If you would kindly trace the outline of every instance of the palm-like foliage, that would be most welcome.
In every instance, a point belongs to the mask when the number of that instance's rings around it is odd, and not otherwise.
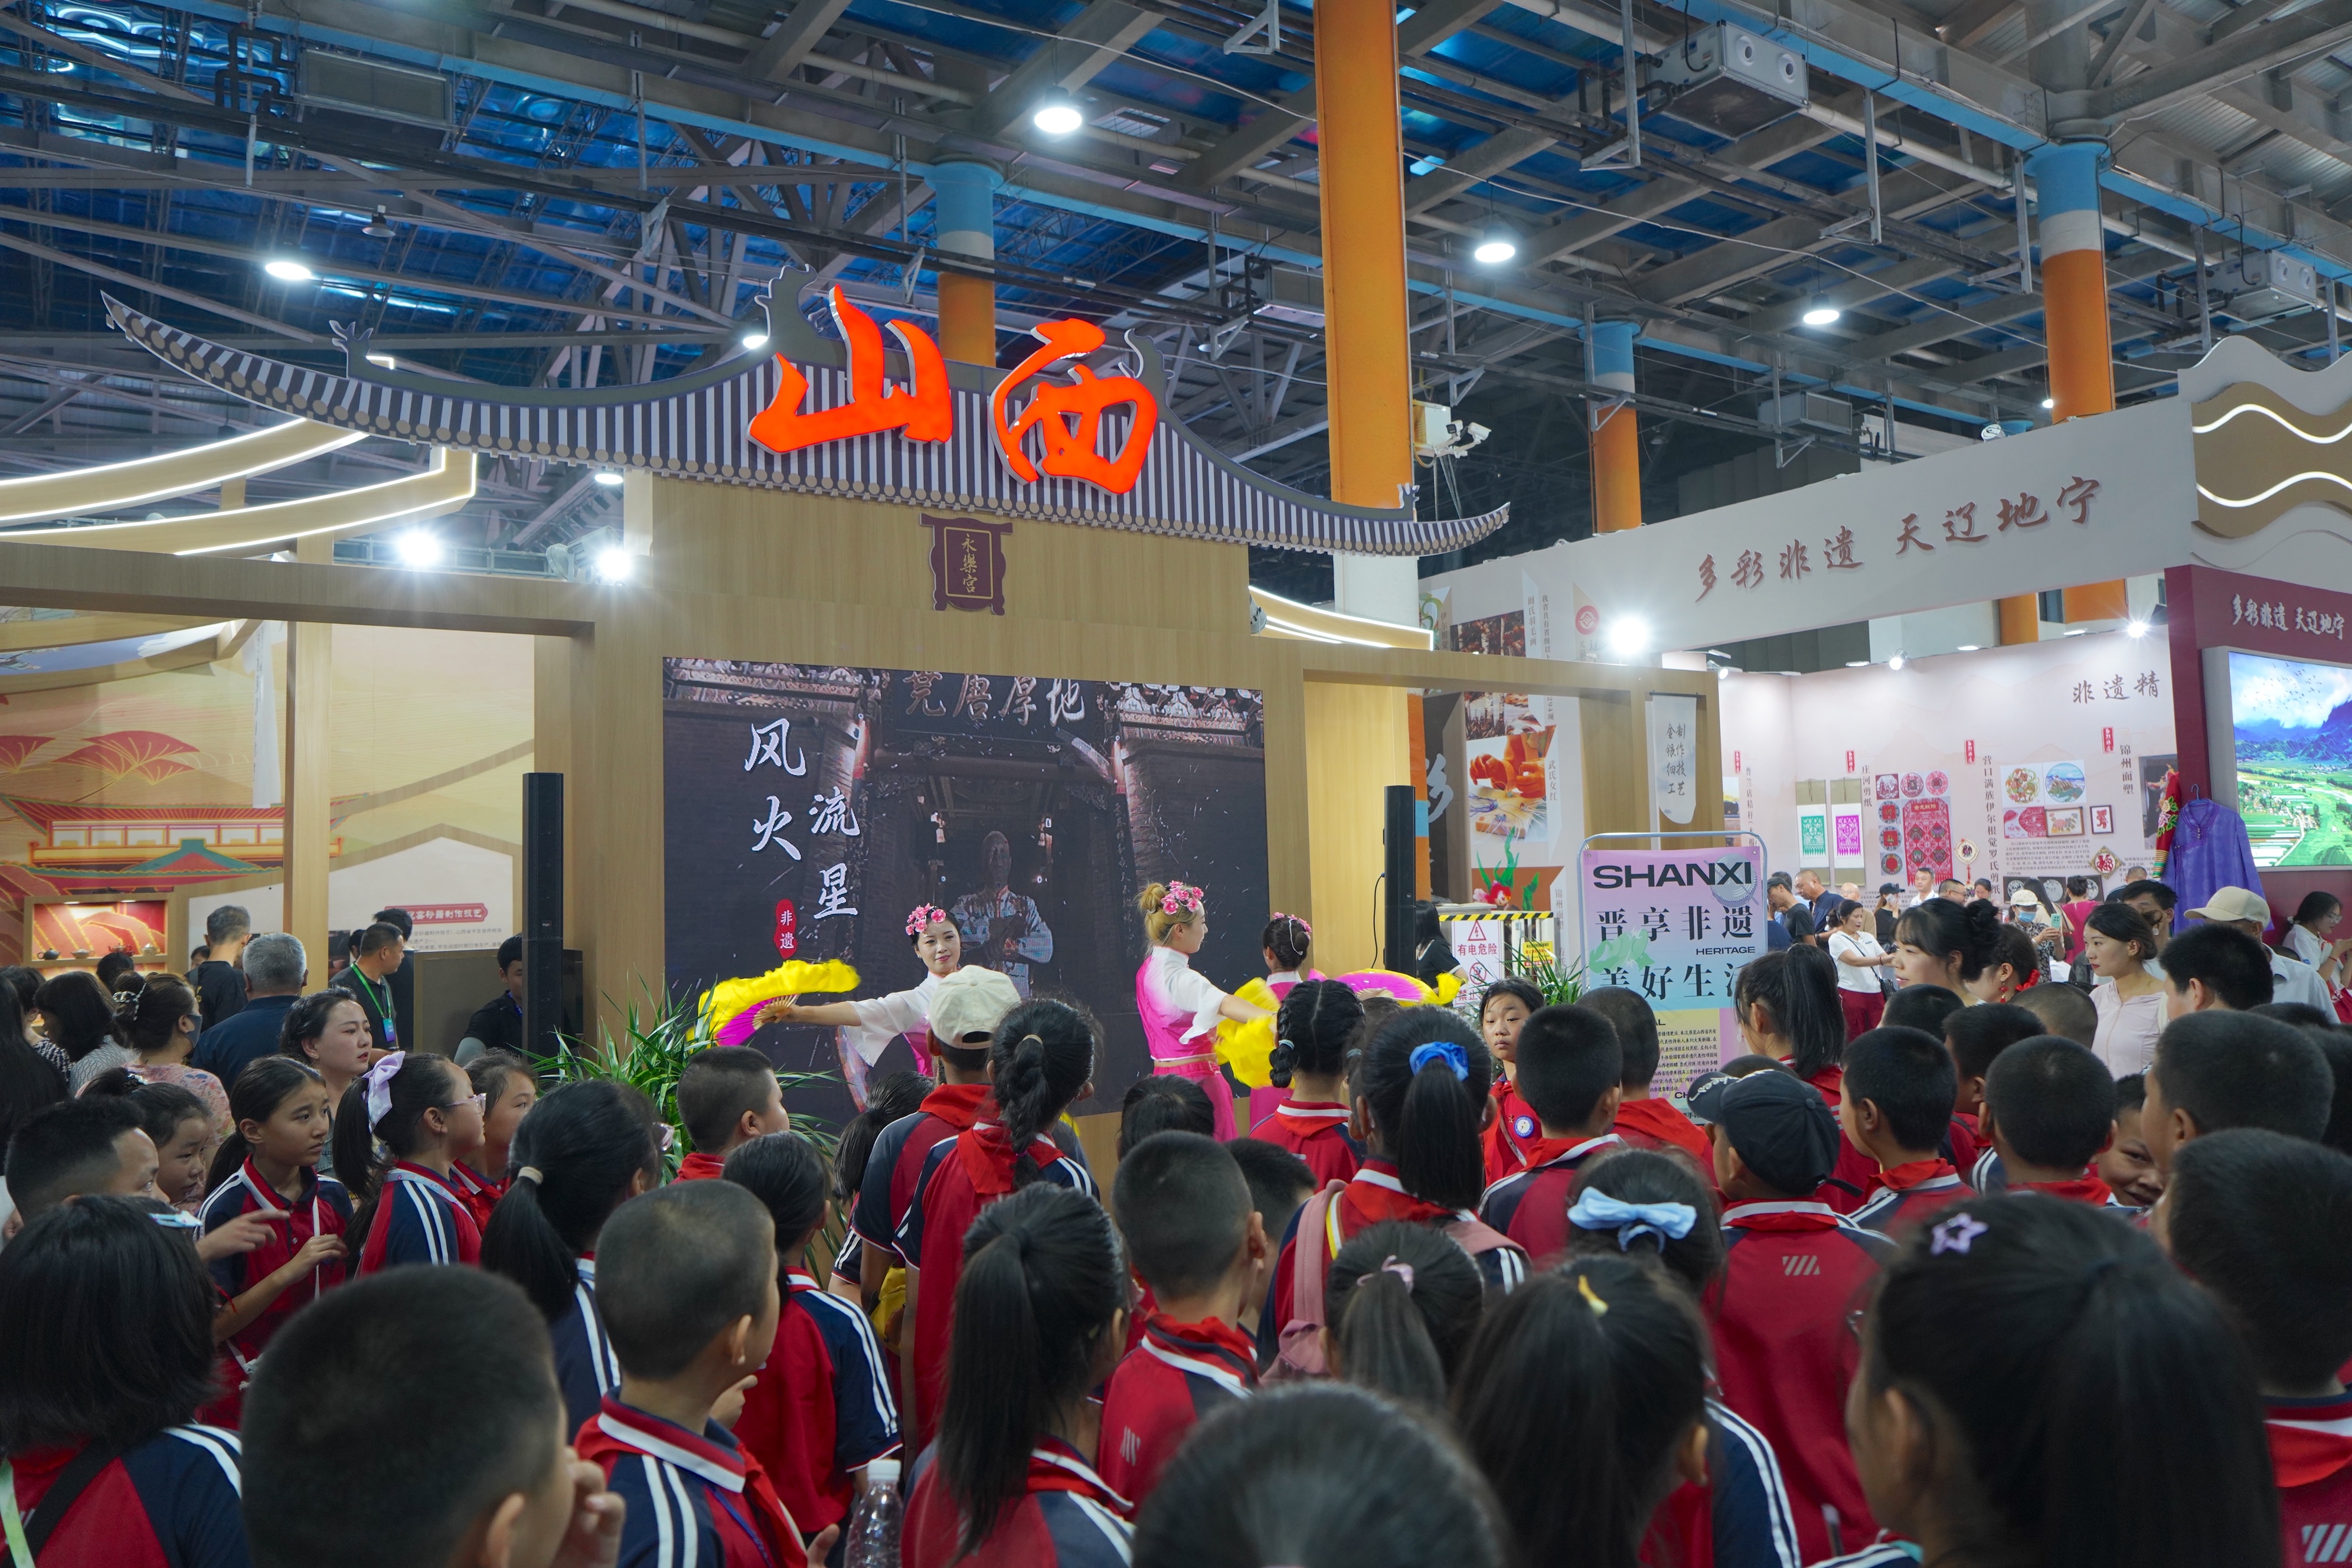
[[[1584,963],[1580,956],[1563,968],[1551,943],[1530,942],[1521,947],[1517,973],[1538,988],[1548,1005],[1573,1005],[1580,1001],[1587,982]]]

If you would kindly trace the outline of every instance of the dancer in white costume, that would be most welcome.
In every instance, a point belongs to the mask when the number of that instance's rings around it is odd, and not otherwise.
[[[940,980],[961,967],[961,938],[956,923],[943,909],[925,903],[910,912],[905,928],[927,973],[916,987],[869,999],[811,1005],[781,999],[765,1005],[755,1016],[759,1026],[775,1023],[837,1026],[836,1049],[853,1100],[863,1110],[868,1073],[892,1038],[904,1034],[922,1073],[933,1072],[928,1045],[930,1002]]]

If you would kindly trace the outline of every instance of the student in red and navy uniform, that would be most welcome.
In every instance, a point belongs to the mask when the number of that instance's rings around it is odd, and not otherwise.
[[[1998,1057],[2014,1043],[2050,1032],[2038,1015],[2016,1003],[1989,1003],[1954,1007],[1937,1030],[1954,1064],[1956,1074],[1955,1103],[1946,1142],[1946,1152],[1956,1169],[1965,1175],[1972,1172],[1990,1142],[1983,1131],[1981,1121],[1986,1078]]]
[[[1993,1064],[1985,1082],[1982,1123],[1998,1153],[2009,1192],[2034,1191],[2071,1201],[2120,1209],[2122,1205],[2091,1164],[2112,1143],[2116,1131],[2116,1086],[2105,1064],[2085,1047],[2056,1036],[2044,1036],[2021,1041],[2005,1049]]]
[[[344,1091],[331,1143],[338,1175],[361,1201],[346,1242],[357,1249],[356,1276],[406,1264],[474,1264],[480,1256],[480,1233],[470,1209],[449,1178],[453,1162],[480,1146],[483,1105],[462,1070],[448,1058],[422,1053],[392,1052],[379,1059]]]
[[[746,1047],[715,1047],[698,1052],[688,1059],[678,1079],[676,1093],[680,1120],[694,1148],[682,1161],[675,1181],[719,1180],[727,1156],[751,1139],[789,1130],[791,1123],[773,1064],[758,1050]]]
[[[1630,987],[1599,987],[1583,994],[1578,1005],[1600,1014],[1613,1026],[1622,1056],[1622,1096],[1611,1131],[1629,1146],[1645,1149],[1675,1149],[1688,1156],[1702,1173],[1711,1169],[1712,1152],[1706,1133],[1667,1100],[1654,1095],[1653,1088],[1661,1056],[1655,1016],[1647,1000]]]
[[[1285,1102],[1254,1128],[1252,1136],[1293,1152],[1306,1162],[1318,1185],[1351,1178],[1361,1162],[1362,1151],[1350,1135],[1345,1079],[1347,1046],[1364,1016],[1360,1002],[1347,985],[1332,980],[1305,980],[1290,987],[1276,1017],[1277,1044],[1268,1064],[1273,1084],[1288,1091]]]
[[[1093,1462],[1103,1423],[1088,1394],[1113,1373],[1123,1344],[1127,1284],[1118,1240],[1107,1215],[1090,1195],[1039,1181],[980,1212],[965,1237],[952,1312],[953,1338],[938,1441],[919,1461],[901,1544],[905,1568],[1123,1568],[1129,1560],[1129,1504],[1103,1480]],[[1034,1002],[1009,1017],[998,1041],[1019,1041],[1035,1024]],[[1005,1090],[1013,1065],[1000,1058],[996,1082]]]
[[[649,1098],[632,1086],[594,1079],[558,1086],[523,1119],[512,1146],[516,1175],[481,1241],[481,1266],[517,1282],[547,1322],[569,1430],[578,1431],[620,1387],[621,1368],[598,1310],[595,1254],[603,1227],[619,1205],[661,1184],[660,1125]]]
[[[1461,1373],[1454,1396],[1455,1420],[1466,1448],[1491,1481],[1523,1563],[1633,1563],[1659,1502],[1678,1484],[1702,1480],[1712,1434],[1706,1418],[1706,1334],[1690,1300],[1664,1272],[1625,1256],[1580,1255],[1530,1280],[1488,1314]]]
[[[182,1219],[152,1199],[85,1195],[50,1209],[26,1226],[0,1254],[0,1479],[42,1568],[246,1568],[248,1559],[239,1509],[238,1439],[227,1431],[190,1424],[214,1386],[213,1291]]]
[[[1679,1483],[1653,1515],[1641,1560],[1651,1568],[1797,1568],[1801,1561],[1787,1493],[1773,1447],[1764,1436],[1710,1395],[1704,1418],[1708,1430],[1703,1478]],[[1654,1257],[1696,1308],[1722,1270],[1726,1248],[1712,1182],[1671,1152],[1627,1149],[1593,1162],[1580,1173],[1570,1213],[1571,1255]]]
[[[1480,1035],[1498,1069],[1491,1092],[1495,1111],[1481,1131],[1486,1185],[1527,1166],[1527,1150],[1542,1136],[1539,1116],[1517,1092],[1517,1044],[1522,1026],[1545,1005],[1542,994],[1530,982],[1509,975],[1489,985],[1481,1001]]]
[[[1828,1176],[1842,1141],[1836,1121],[1816,1090],[1786,1074],[1768,1071],[1704,1081],[1691,1097],[1692,1113],[1714,1124],[1717,1185],[1729,1202],[1722,1215],[1727,1254],[1724,1272],[1706,1295],[1723,1404],[1766,1436],[1780,1461],[1805,1562],[1870,1541],[1874,1531],[1846,1446],[1843,1406],[1858,1352],[1847,1318],[1892,1247],[1888,1241],[1807,1196]]]
[[[1876,1167],[1868,1196],[1852,1216],[1855,1224],[1890,1236],[1971,1194],[1957,1170],[1936,1151],[1949,1126],[1955,1076],[1954,1062],[1941,1041],[1916,1028],[1881,1026],[1848,1043],[1837,1116],[1846,1147],[1860,1151]]]
[[[580,1458],[598,1465],[627,1507],[618,1568],[800,1568],[828,1552],[838,1532],[829,1528],[807,1542],[757,1459],[712,1417],[713,1406],[765,1363],[774,1344],[782,1307],[772,1219],[755,1197],[743,1188],[724,1181],[672,1184],[622,1205],[603,1229],[598,1250],[597,1300],[623,1373],[622,1388],[576,1436]]]
[[[1909,1236],[1881,1278],[1860,1326],[1860,1359],[1843,1420],[1872,1514],[1915,1563],[2128,1564],[2132,1568],[2195,1568],[2278,1563],[2279,1515],[2252,1372],[2218,1302],[2171,1268],[2147,1234],[2079,1205],[2024,1194],[1957,1204]],[[1867,1552],[1842,1563],[1891,1562]]]
[[[1442,1229],[1411,1221],[1385,1220],[1358,1230],[1339,1247],[1323,1286],[1321,1344],[1328,1375],[1375,1391],[1398,1403],[1435,1414],[1446,1410],[1450,1388],[1484,1318],[1487,1289],[1478,1269],[1462,1247]]]
[[[513,1051],[494,1047],[482,1052],[464,1065],[473,1089],[483,1096],[484,1142],[470,1158],[453,1162],[451,1179],[467,1201],[479,1228],[487,1233],[490,1215],[511,1184],[510,1159],[513,1142],[520,1123],[538,1100],[538,1082],[528,1063]]]
[[[408,1568],[408,1564],[456,1568],[611,1568],[620,1546],[624,1508],[597,1467],[581,1463],[570,1447],[538,1312],[512,1283],[476,1268],[402,1268],[351,1284],[299,1314],[257,1368],[246,1410],[244,1517],[254,1568]],[[370,1454],[365,1485],[352,1484],[353,1454]]]
[[[2352,1358],[2352,1160],[2326,1146],[2259,1130],[2236,1130],[2195,1139],[2177,1152],[2153,1229],[2180,1268],[2219,1299],[2249,1349],[2266,1410],[2266,1431],[2276,1483],[2286,1565],[2352,1562],[2352,1394],[2347,1394],[2340,1369]]]
[[[1741,968],[1735,988],[1736,1011],[1742,1037],[1751,1053],[1781,1061],[1795,1077],[1815,1088],[1833,1113],[1841,1103],[1845,1017],[1837,995],[1836,961],[1822,949],[1801,944],[1755,959]],[[1842,1214],[1851,1214],[1866,1198],[1878,1168],[1874,1161],[1840,1139],[1833,1165],[1819,1190],[1803,1194]]]
[[[991,1045],[993,1115],[929,1149],[912,1205],[899,1228],[896,1250],[908,1263],[906,1314],[913,1331],[902,1333],[904,1407],[910,1409],[917,1447],[926,1446],[938,1426],[944,1371],[955,1310],[957,1280],[965,1264],[964,1237],[977,1215],[1018,1188],[1038,1181],[1071,1188],[1092,1199],[1097,1194],[1093,1177],[1049,1139],[1047,1130],[1091,1082],[1097,1045],[1091,1019],[1062,1003],[1040,1000],[1024,1004],[1003,1018]]]
[[[1480,1136],[1493,1106],[1494,1059],[1482,1041],[1447,1008],[1402,1008],[1380,1026],[1355,1059],[1351,1085],[1351,1131],[1366,1148],[1366,1162],[1349,1182],[1328,1184],[1292,1217],[1257,1327],[1261,1365],[1279,1356],[1295,1374],[1321,1374],[1326,1281],[1333,1260],[1348,1237],[1385,1219],[1426,1224],[1443,1229],[1471,1254],[1489,1289],[1507,1292],[1528,1276],[1526,1251],[1471,1212],[1482,1194],[1485,1166]]]
[[[1226,1406],[1170,1465],[1153,1499],[1140,1510],[1133,1545],[1136,1568],[1261,1568],[1267,1564],[1344,1564],[1350,1568],[1502,1568],[1508,1557],[1489,1489],[1441,1425],[1367,1391],[1341,1384],[1318,1383]]]
[[[870,1297],[864,1289],[864,1261],[867,1248],[854,1226],[854,1210],[880,1135],[893,1124],[919,1113],[923,1100],[937,1088],[934,1079],[908,1069],[875,1075],[866,1083],[866,1104],[841,1131],[832,1161],[831,1190],[835,1211],[843,1224],[843,1239],[832,1262],[827,1288],[846,1300],[874,1309],[878,1303],[878,1291]]]
[[[1114,1491],[1138,1504],[1151,1491],[1160,1469],[1196,1424],[1222,1405],[1256,1391],[1255,1347],[1238,1327],[1244,1306],[1262,1293],[1272,1253],[1239,1163],[1214,1138],[1180,1131],[1148,1137],[1123,1156],[1113,1188],[1113,1205],[1133,1270],[1149,1289],[1153,1304],[1138,1347],[1129,1352],[1111,1378],[1103,1402],[1098,1471]]]
[[[784,1292],[776,1340],[732,1426],[742,1448],[759,1460],[785,1506],[804,1531],[815,1531],[846,1520],[871,1461],[898,1451],[899,1436],[888,1362],[864,1315],[855,1305],[828,1293],[801,1265],[826,1216],[829,1179],[824,1161],[803,1137],[780,1132],[741,1144],[727,1160],[724,1180],[748,1189],[768,1211],[773,1226]]]
[[[898,1232],[915,1201],[931,1150],[973,1126],[990,1102],[991,1048],[997,1025],[1022,1003],[1010,979],[994,971],[976,966],[957,971],[940,980],[933,998],[927,1039],[940,1079],[915,1113],[886,1126],[875,1140],[849,1219],[849,1228],[861,1242],[860,1294],[870,1311],[878,1301],[889,1269],[908,1268],[911,1260],[898,1252]]]
[[[2092,1169],[2123,1207],[2142,1210],[2152,1209],[2164,1189],[2144,1134],[2145,1084],[2143,1075],[2134,1074],[2115,1080],[2116,1102],[2113,1141],[2094,1160]],[[2341,1070],[2337,1082],[2347,1091],[2352,1091],[2352,1067]]]
[[[1601,1013],[1579,1006],[1547,1006],[1528,1018],[1518,1034],[1517,1094],[1538,1116],[1542,1136],[1527,1146],[1528,1167],[1488,1186],[1480,1203],[1480,1218],[1519,1246],[1538,1266],[1567,1247],[1569,1194],[1580,1168],[1587,1162],[1624,1145],[1612,1131],[1622,1096],[1622,1056],[1613,1026]]]
[[[219,1236],[242,1215],[259,1215],[268,1225],[259,1245],[211,1260],[211,1277],[230,1306],[215,1322],[215,1333],[230,1346],[239,1370],[250,1367],[289,1317],[346,1278],[344,1238],[352,1208],[341,1184],[318,1175],[316,1167],[332,1128],[329,1094],[316,1071],[288,1056],[261,1057],[242,1072],[229,1092],[235,1129],[215,1154],[202,1219],[206,1237]]]

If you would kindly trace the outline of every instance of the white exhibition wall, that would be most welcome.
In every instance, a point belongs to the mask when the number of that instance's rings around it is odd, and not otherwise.
[[[1738,801],[1740,825],[1763,836],[1773,869],[1826,867],[1870,889],[1922,867],[1965,879],[2048,878],[2091,875],[2111,888],[2126,868],[2149,860],[2147,806],[2175,752],[2169,662],[2161,636],[2134,639],[2117,631],[1974,652],[1798,676],[1740,674],[1723,679],[1722,735],[1727,798]],[[1819,806],[1800,807],[1801,786],[1820,784]],[[1835,795],[1858,796],[1841,812]]]

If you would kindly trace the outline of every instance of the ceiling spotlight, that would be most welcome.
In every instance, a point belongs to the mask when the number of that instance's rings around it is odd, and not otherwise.
[[[1804,311],[1801,319],[1805,326],[1822,327],[1837,322],[1842,317],[1841,310],[1824,300],[1818,300]]]
[[[1717,668],[1716,672],[1719,681],[1727,679],[1737,672],[1732,667],[1726,666]]]
[[[395,541],[395,552],[402,564],[412,568],[425,569],[440,564],[443,555],[443,546],[437,536],[427,531],[419,529],[402,533]]]
[[[754,329],[742,333],[740,342],[745,349],[755,351],[764,348],[770,340],[767,331]]]
[[[1633,656],[1645,652],[1649,646],[1651,634],[1647,622],[1637,616],[1622,616],[1614,621],[1609,628],[1608,640],[1612,650],[1621,655]]]
[[[297,282],[311,280],[316,277],[314,271],[299,260],[289,258],[276,258],[264,263],[264,271],[273,279],[287,282]]]
[[[623,473],[617,469],[604,468],[596,471],[593,477],[595,484],[608,488],[621,486],[625,481]]]
[[[2041,407],[2045,410],[2054,410],[2055,404],[2053,397],[2045,397],[2041,404]]]
[[[1890,669],[1899,671],[1905,667],[1906,659],[1902,654],[1898,653],[1890,658],[1887,664]]]
[[[1032,113],[1032,123],[1043,133],[1056,136],[1066,135],[1077,130],[1084,122],[1084,115],[1075,101],[1066,96],[1055,95],[1040,102]]]
[[[377,238],[393,238],[396,233],[388,221],[386,205],[379,205],[375,209],[374,218],[361,231],[366,236]]]
[[[610,584],[617,584],[627,580],[633,573],[634,559],[624,547],[611,546],[599,552],[593,559],[593,571],[598,580]]]
[[[2125,630],[2127,637],[2137,639],[2145,637],[2150,630],[2150,624],[2145,620],[2134,619],[2126,624]]]
[[[1472,253],[1475,260],[1483,265],[1497,265],[1513,259],[1518,253],[1518,237],[1509,226],[1498,223],[1491,225],[1483,232]]]

